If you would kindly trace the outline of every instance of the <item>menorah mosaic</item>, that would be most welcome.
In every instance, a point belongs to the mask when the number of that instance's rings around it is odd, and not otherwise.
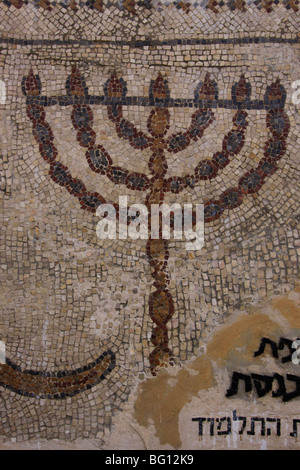
[[[244,147],[245,134],[251,115],[258,111],[264,111],[266,115],[266,126],[269,131],[264,148],[264,153],[256,169],[249,170],[240,178],[237,186],[227,188],[218,198],[207,200],[204,205],[204,217],[207,224],[221,218],[223,213],[239,207],[247,196],[258,192],[271,175],[278,171],[278,163],[285,152],[290,125],[285,110],[286,92],[279,80],[267,86],[263,100],[253,99],[251,95],[251,84],[243,75],[232,86],[231,99],[219,99],[218,85],[208,74],[196,87],[194,97],[186,99],[171,99],[168,82],[161,73],[151,83],[148,97],[128,96],[126,81],[114,74],[105,82],[103,95],[90,95],[84,77],[77,68],[73,66],[71,75],[66,80],[66,94],[58,96],[43,96],[41,79],[31,69],[22,82],[22,89],[26,99],[27,116],[32,123],[32,131],[39,148],[40,155],[49,166],[49,174],[54,184],[61,186],[78,200],[78,207],[94,214],[98,207],[108,201],[97,192],[90,191],[80,179],[73,177],[68,167],[60,162],[54,135],[46,118],[46,109],[55,105],[71,107],[70,119],[75,130],[79,145],[86,150],[85,156],[91,170],[100,176],[106,176],[114,185],[124,185],[130,191],[147,192],[145,205],[162,204],[166,193],[178,194],[189,188],[194,188],[199,181],[212,181]],[[116,362],[115,352],[105,351],[97,360],[77,370],[54,373],[23,371],[8,360],[2,372],[1,385],[25,396],[52,398],[64,398],[73,396],[96,385],[110,373]],[[173,354],[169,347],[168,325],[174,313],[174,303],[169,288],[168,258],[169,254],[168,241],[162,237],[162,226],[160,221],[160,235],[158,239],[148,239],[146,250],[151,269],[154,289],[149,296],[149,314],[153,322],[151,341],[154,347],[150,355],[150,368],[153,375],[161,368],[173,364]],[[200,160],[193,172],[180,177],[169,176],[168,155],[179,153],[201,138],[214,120],[214,111],[217,107],[235,110],[230,131],[224,136],[222,148],[209,159]],[[106,106],[107,118],[113,123],[117,136],[139,151],[149,148],[152,153],[148,163],[149,175],[130,171],[113,163],[113,158],[101,143],[96,143],[97,136],[93,128],[93,106]],[[191,109],[190,126],[185,130],[168,135],[170,116],[169,110],[172,106]],[[123,106],[139,106],[148,111],[148,134],[142,131],[124,115]],[[114,205],[118,215],[118,203],[111,201]]]
[[[172,449],[298,449],[300,428],[299,399],[300,304],[299,131],[299,0],[57,0],[0,0],[0,147],[0,448],[159,449],[164,455]],[[176,238],[177,222],[174,206],[192,207],[192,233],[197,231],[197,203],[204,209],[204,245],[189,249],[186,234]],[[150,213],[156,205],[169,207],[171,237],[165,237],[165,219],[159,218],[158,235],[151,232],[156,217]],[[130,235],[139,231],[139,215],[133,205],[146,209],[148,216],[144,235],[136,239]],[[100,223],[114,219],[117,236],[102,238],[99,234]],[[126,226],[127,237],[119,236],[122,223]],[[124,220],[124,198],[129,209]]]

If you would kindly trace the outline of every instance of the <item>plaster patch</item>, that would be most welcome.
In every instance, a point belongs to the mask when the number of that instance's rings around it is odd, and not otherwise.
[[[236,321],[230,325],[223,328],[217,333],[207,347],[207,353],[209,357],[219,365],[224,365],[230,362],[245,361],[253,364],[253,351],[256,351],[261,338],[267,336],[280,336],[280,326],[275,322],[270,319],[268,315],[259,313],[255,313],[250,315],[244,314],[238,317]]]
[[[181,442],[178,425],[179,414],[184,405],[190,402],[193,397],[198,395],[199,390],[207,390],[215,385],[211,364],[208,358],[202,356],[195,359],[189,366],[192,370],[184,369],[176,371],[176,376],[165,370],[160,371],[157,376],[146,381],[140,385],[134,411],[134,417],[140,425],[147,427],[151,421],[154,423],[156,434],[159,438],[162,445],[169,443],[175,449],[180,448]],[[174,380],[170,384],[170,377]],[[177,379],[175,384],[174,379]]]
[[[286,297],[280,297],[282,298],[274,299],[273,302],[273,308],[279,310],[281,315],[284,316],[289,323],[292,328],[300,328],[300,302],[295,300],[289,299]]]

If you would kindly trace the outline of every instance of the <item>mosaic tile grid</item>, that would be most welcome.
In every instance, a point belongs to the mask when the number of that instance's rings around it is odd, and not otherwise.
[[[37,43],[28,43],[23,36],[16,40],[3,40],[0,58],[3,67],[2,78],[8,85],[9,105],[3,108],[5,113],[1,183],[2,224],[1,245],[1,265],[3,276],[1,334],[7,345],[9,359],[3,371],[0,405],[4,436],[25,440],[35,437],[50,439],[102,438],[114,415],[126,402],[136,379],[141,380],[170,362],[180,365],[197,353],[212,330],[236,309],[245,309],[293,285],[299,275],[299,175],[298,138],[299,113],[291,102],[292,82],[298,78],[299,44],[289,21],[282,36],[288,43],[263,42],[235,44],[234,37],[214,37],[216,44],[205,44],[188,37],[185,44],[168,29],[153,48],[149,38],[142,44],[98,44],[89,30],[93,43],[83,44],[77,37],[76,48],[64,43],[63,34],[49,44],[33,30],[26,31],[26,37],[39,38]],[[134,202],[206,202],[206,244],[200,252],[186,252],[182,242],[109,241],[102,244],[97,238],[95,208],[106,200],[116,203],[122,190]],[[36,5],[11,5],[7,2],[2,13],[15,22],[23,11],[40,12]],[[296,27],[298,19],[287,14],[297,6],[286,3],[277,7]],[[160,6],[161,11],[169,10],[188,11],[172,4]],[[54,5],[47,15],[54,14],[57,22],[61,6]],[[12,33],[4,24],[4,38],[18,37]],[[150,11],[145,5],[138,4],[137,8]],[[42,22],[49,18],[44,11]]]
[[[13,39],[17,42],[23,39],[30,41],[35,40],[39,45],[47,41],[54,46],[64,43],[68,45],[77,47],[77,41],[91,41],[95,43],[110,44],[114,42],[121,46],[146,45],[152,49],[163,41],[167,41],[172,46],[179,44],[189,44],[196,41],[200,45],[205,45],[210,41],[214,43],[238,41],[243,41],[247,43],[252,40],[259,42],[267,40],[284,41],[298,40],[298,8],[297,1],[291,0],[285,0],[281,2],[246,2],[245,7],[241,9],[237,8],[232,10],[229,5],[244,3],[234,1],[225,3],[223,7],[219,7],[217,2],[207,2],[193,6],[190,11],[183,8],[177,8],[179,4],[187,4],[187,2],[159,2],[153,1],[151,9],[134,1],[126,2],[103,2],[104,8],[102,13],[96,8],[91,8],[81,1],[77,10],[71,9],[71,4],[66,7],[62,3],[56,2],[51,11],[41,7],[37,8],[38,2],[28,2],[19,9],[2,2],[0,12],[2,37]],[[135,3],[136,14],[132,14],[126,7]],[[208,8],[212,3],[216,3],[213,8]],[[83,47],[87,43],[82,42]]]

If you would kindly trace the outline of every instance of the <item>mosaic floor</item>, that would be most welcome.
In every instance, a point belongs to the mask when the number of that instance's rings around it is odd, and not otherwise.
[[[264,308],[269,321],[256,320],[261,327],[252,333],[257,351],[262,338],[272,331],[272,348],[281,338],[300,337],[298,316],[279,321],[268,305],[280,296],[289,295],[289,302],[298,301],[300,243],[299,238],[299,145],[300,101],[295,90],[300,76],[299,2],[295,0],[170,1],[40,0],[5,0],[0,3],[1,125],[0,195],[1,211],[1,295],[0,340],[5,346],[5,357],[0,363],[0,444],[9,445],[59,440],[67,446],[75,442],[96,442],[97,448],[130,448],[137,444],[120,437],[123,417],[128,415],[136,425],[147,448],[188,448],[183,436],[188,435],[183,418],[178,419],[178,436],[159,429],[148,408],[151,401],[162,400],[162,406],[169,408],[164,397],[172,380],[183,380],[184,374],[202,356],[213,362],[197,371],[207,382],[199,388],[190,374],[186,400],[178,407],[178,416],[193,395],[207,402],[206,391],[212,389],[211,417],[218,412],[219,380],[223,371],[261,373],[250,368],[252,363],[229,354],[211,352],[212,337],[245,314],[244,326],[257,308]],[[98,209],[109,202],[121,219],[120,195],[128,197],[128,204],[144,204],[150,211],[152,204],[204,204],[205,242],[202,249],[187,250],[184,240],[162,238],[100,240],[97,235]],[[298,390],[289,401],[290,389],[280,389],[288,404],[269,402],[267,411],[297,417],[300,389],[299,367],[291,362],[288,371]],[[269,439],[273,448],[298,447],[296,423],[287,443]],[[233,393],[238,384],[227,374],[221,381]],[[231,407],[230,393],[222,393],[225,410]],[[245,415],[242,390],[238,397],[239,413]],[[200,411],[190,410],[189,426]],[[290,347],[291,342],[283,342],[278,348]],[[257,396],[264,396],[256,383]],[[128,215],[127,227],[135,221]],[[271,320],[281,325],[270,328]],[[193,448],[200,444],[189,439]],[[230,336],[235,339],[236,326]]]

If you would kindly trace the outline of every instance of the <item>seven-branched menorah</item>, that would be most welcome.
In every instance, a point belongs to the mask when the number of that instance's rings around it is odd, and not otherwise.
[[[217,198],[204,202],[204,216],[207,223],[217,219],[227,210],[234,209],[240,205],[247,194],[256,193],[262,186],[268,177],[278,169],[278,163],[285,151],[290,121],[284,111],[286,92],[279,80],[268,86],[263,100],[251,100],[251,84],[243,76],[233,85],[231,100],[219,99],[217,85],[207,73],[204,81],[198,84],[192,99],[175,99],[171,97],[167,81],[160,73],[151,83],[148,97],[127,96],[126,82],[114,73],[104,85],[104,96],[90,95],[84,78],[75,66],[66,84],[67,95],[49,97],[42,95],[40,78],[32,71],[23,79],[22,88],[26,96],[27,114],[33,125],[33,134],[39,145],[40,154],[50,165],[49,173],[53,181],[63,187],[79,201],[82,209],[95,213],[99,206],[107,202],[99,193],[89,191],[82,180],[73,177],[68,167],[60,163],[51,128],[46,120],[46,108],[53,105],[72,106],[71,118],[73,126],[77,133],[77,141],[86,151],[86,159],[92,171],[105,176],[116,185],[124,184],[128,190],[147,191],[145,204],[149,210],[152,204],[162,204],[166,193],[178,193],[187,188],[193,188],[201,180],[211,180],[230,163],[230,158],[239,153],[244,145],[249,110],[266,110],[266,122],[270,134],[264,148],[264,153],[256,168],[241,176],[237,186],[227,189]],[[154,348],[150,355],[150,367],[153,374],[159,368],[173,362],[169,342],[167,326],[174,313],[174,304],[169,288],[168,260],[169,256],[168,241],[162,237],[162,220],[158,239],[149,238],[147,242],[147,256],[150,263],[154,289],[149,298],[149,313],[154,325],[151,340]],[[214,153],[211,159],[203,159],[197,164],[192,173],[177,177],[167,176],[168,168],[166,153],[177,153],[187,148],[193,142],[198,141],[214,119],[213,108],[224,108],[236,110],[232,123],[232,128],[224,137],[221,150]],[[114,125],[119,138],[125,140],[136,150],[150,149],[151,155],[148,163],[149,175],[130,171],[114,164],[111,156],[102,145],[96,143],[96,134],[93,128],[93,118],[92,105],[103,105],[107,107],[108,118]],[[169,107],[185,107],[194,108],[189,127],[184,131],[167,136],[170,123]],[[142,106],[151,108],[147,123],[148,133],[141,131],[123,115],[123,106]],[[118,204],[113,203],[118,216],[119,212]],[[150,227],[151,217],[148,222]]]

